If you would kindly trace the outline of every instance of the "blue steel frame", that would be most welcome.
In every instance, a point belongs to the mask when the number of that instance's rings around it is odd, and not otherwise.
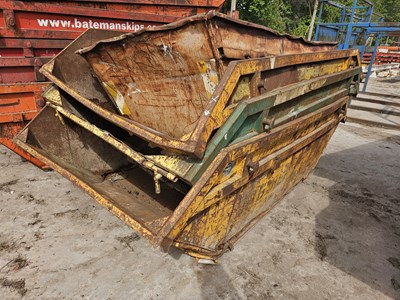
[[[331,41],[338,42],[338,49],[358,48],[360,52],[360,56],[363,57],[366,48],[365,41],[372,35],[375,39],[375,44],[363,88],[363,92],[365,92],[371,74],[373,62],[374,62],[380,39],[385,36],[396,32],[400,32],[400,23],[384,23],[383,17],[378,17],[376,21],[373,21],[374,13],[374,4],[367,0],[353,0],[353,6],[346,6],[330,0],[319,0],[319,8],[318,21],[314,38],[315,41]],[[322,23],[323,13],[327,5],[342,11],[338,22]],[[363,43],[357,41],[362,39]]]

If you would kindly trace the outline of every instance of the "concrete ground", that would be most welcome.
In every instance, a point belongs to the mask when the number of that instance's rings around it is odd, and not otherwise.
[[[340,125],[314,172],[291,192],[275,209],[240,240],[232,251],[223,256],[218,266],[197,265],[194,259],[176,251],[166,254],[150,246],[146,240],[138,237],[133,231],[70,182],[54,172],[43,172],[1,146],[0,151],[0,299],[250,299],[400,299],[400,132],[347,123]],[[399,81],[390,85],[394,93],[400,90]]]

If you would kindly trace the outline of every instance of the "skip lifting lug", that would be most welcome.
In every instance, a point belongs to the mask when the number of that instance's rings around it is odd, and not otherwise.
[[[264,118],[262,122],[264,131],[269,132],[271,129],[273,122],[273,120],[272,119]]]

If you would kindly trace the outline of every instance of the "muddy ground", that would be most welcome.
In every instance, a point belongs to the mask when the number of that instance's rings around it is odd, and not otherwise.
[[[54,172],[43,172],[1,146],[0,151],[0,299],[7,299],[268,299],[400,299],[400,132],[345,123],[339,127],[313,174],[290,193],[275,209],[240,240],[232,252],[225,254],[217,266],[197,265],[195,260],[177,251],[165,254],[156,249],[71,183]],[[397,82],[393,87],[398,94],[400,87]]]

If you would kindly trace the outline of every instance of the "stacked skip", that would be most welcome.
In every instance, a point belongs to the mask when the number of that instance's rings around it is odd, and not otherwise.
[[[198,258],[214,260],[226,251],[300,181],[312,171],[339,122],[345,120],[350,96],[356,94],[360,72],[358,50],[337,51],[334,44],[307,42],[300,38],[279,34],[265,27],[236,20],[215,12],[210,12],[158,27],[121,35],[110,31],[88,30],[40,70],[55,84],[46,93],[47,106],[16,139],[17,144],[75,183],[148,240],[166,251],[173,245]]]

